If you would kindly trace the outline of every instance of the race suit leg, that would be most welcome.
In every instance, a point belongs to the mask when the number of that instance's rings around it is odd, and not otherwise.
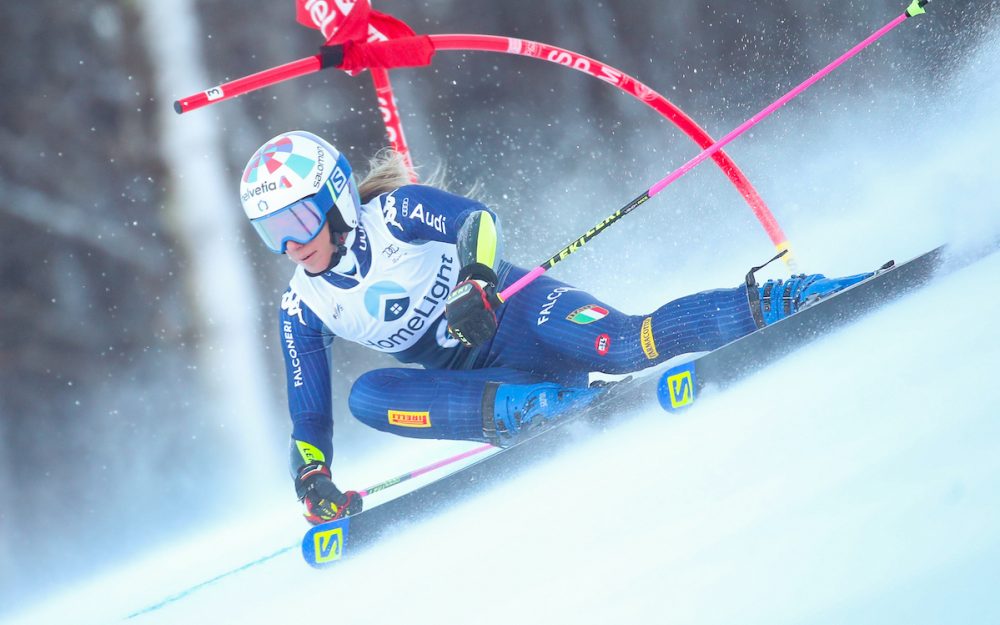
[[[745,286],[700,292],[674,300],[645,315],[627,315],[604,303],[588,293],[546,276],[541,276],[512,297],[500,309],[498,331],[487,352],[475,365],[486,367],[502,367],[527,371],[549,378],[568,372],[595,371],[615,374],[628,373],[654,365],[681,354],[712,350],[755,330],[757,326],[753,319]],[[525,274],[523,269],[512,268],[502,279],[503,287]]]
[[[648,315],[625,315],[585,292],[543,275],[520,291],[500,308],[498,335],[481,349],[470,370],[386,368],[367,372],[354,383],[348,403],[355,417],[375,429],[409,437],[484,441],[483,414],[493,409],[482,404],[487,383],[526,385],[549,381],[571,387],[587,387],[588,372],[627,373],[653,365],[679,354],[711,350],[756,329],[744,286],[697,293],[669,302]],[[525,271],[513,267],[503,278],[504,285],[520,277]]]
[[[354,382],[348,401],[350,410],[356,418],[373,428],[399,435],[416,438],[484,441],[484,393],[487,383],[518,384],[533,384],[543,381],[542,377],[521,371],[499,368],[464,370],[395,368],[385,368],[368,371]],[[586,373],[569,382],[586,386]],[[487,414],[493,414],[491,405]]]

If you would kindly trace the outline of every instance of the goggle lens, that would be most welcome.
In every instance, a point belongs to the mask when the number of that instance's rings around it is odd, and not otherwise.
[[[272,214],[256,219],[251,222],[261,238],[271,251],[279,254],[285,252],[288,240],[301,244],[306,244],[318,235],[325,223],[328,206],[325,210],[318,206],[313,196],[298,201]]]

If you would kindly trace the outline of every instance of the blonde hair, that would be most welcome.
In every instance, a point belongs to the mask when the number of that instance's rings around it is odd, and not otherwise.
[[[381,194],[390,192],[402,186],[410,184],[422,184],[447,190],[445,167],[439,165],[424,182],[414,182],[415,172],[408,167],[405,158],[398,152],[389,147],[379,150],[369,161],[369,170],[358,186],[359,195],[362,203],[366,203]],[[478,182],[467,195],[478,194]]]
[[[369,161],[369,171],[359,184],[358,189],[362,203],[366,203],[380,194],[390,192],[400,187],[411,183],[411,173],[402,155],[391,148],[384,148],[376,153]]]

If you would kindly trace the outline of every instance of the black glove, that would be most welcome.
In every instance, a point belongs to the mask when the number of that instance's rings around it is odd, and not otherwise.
[[[355,491],[342,492],[332,483],[330,469],[323,463],[317,462],[302,466],[298,471],[295,483],[297,495],[305,507],[304,517],[314,525],[342,518],[362,511],[362,497]]]
[[[468,347],[475,347],[491,339],[496,332],[498,324],[495,311],[502,302],[496,292],[497,277],[494,271],[487,266],[479,263],[474,263],[462,268],[458,276],[459,282],[446,300],[446,316],[450,333]]]

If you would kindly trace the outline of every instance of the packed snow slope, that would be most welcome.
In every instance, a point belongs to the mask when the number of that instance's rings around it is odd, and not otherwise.
[[[604,432],[581,432],[573,448],[453,506],[428,522],[405,528],[357,558],[321,572],[308,568],[294,549],[199,587],[201,583],[295,542],[304,526],[282,513],[195,536],[128,569],[94,581],[14,618],[13,623],[93,622],[176,623],[279,623],[320,618],[343,623],[768,623],[996,623],[1000,615],[994,593],[1000,582],[1000,389],[996,379],[1000,354],[1000,296],[992,287],[1000,274],[1000,254],[994,254],[800,351],[676,418],[648,408]]]

